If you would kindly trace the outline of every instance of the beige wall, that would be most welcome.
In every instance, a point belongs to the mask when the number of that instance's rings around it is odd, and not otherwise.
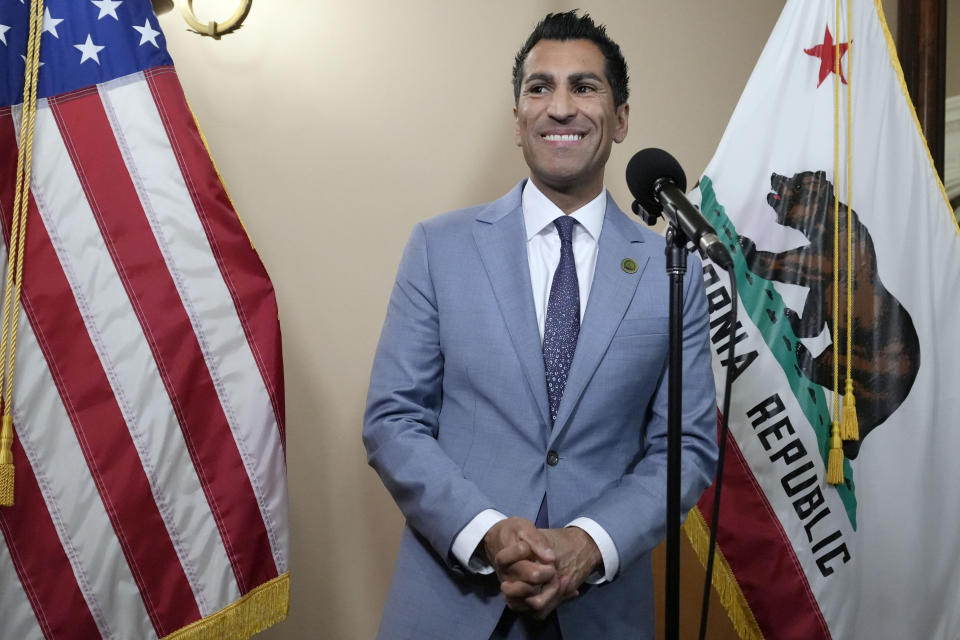
[[[608,184],[622,207],[630,206],[622,174],[632,152],[649,145],[669,148],[694,178],[705,166],[781,8],[779,0],[599,0],[587,3],[499,0],[469,3],[430,1],[256,0],[242,29],[217,41],[188,33],[177,11],[161,18],[179,74],[232,197],[276,285],[284,336],[293,581],[292,611],[287,622],[263,634],[266,639],[371,638],[375,633],[402,525],[400,514],[366,462],[360,439],[361,416],[371,361],[398,259],[410,228],[418,220],[441,211],[496,198],[526,174],[519,151],[512,145],[511,57],[543,13],[584,4],[623,45],[632,72],[631,133],[610,158]],[[201,18],[226,18],[237,0],[194,2]]]

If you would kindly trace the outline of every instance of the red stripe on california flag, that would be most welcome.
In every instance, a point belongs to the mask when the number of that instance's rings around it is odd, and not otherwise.
[[[233,300],[247,339],[272,403],[282,441],[285,445],[284,391],[280,333],[277,327],[278,312],[272,285],[260,259],[230,202],[220,178],[217,174],[172,67],[157,67],[144,72],[181,169],[182,174],[208,238],[212,250]],[[223,257],[229,255],[229,264]]]
[[[0,508],[0,528],[22,586],[46,639],[69,638],[101,638],[100,633],[74,576],[72,568],[64,551],[30,464],[16,437],[13,446],[15,472],[15,502],[13,506]],[[6,216],[12,207],[3,206],[3,215]],[[9,119],[6,113],[0,116],[0,121]],[[3,166],[3,175],[10,175]]]
[[[732,435],[728,438],[724,471],[717,545],[721,549],[765,636],[782,640],[829,640],[831,635],[794,550],[773,510],[756,481]],[[712,484],[701,498],[698,505],[706,521],[711,523],[715,490]],[[762,607],[764,602],[791,603],[790,608],[776,607],[768,610]]]
[[[83,454],[152,623],[160,637],[198,619],[200,615],[194,596],[152,495],[151,489],[126,424],[86,328],[68,283],[31,194],[28,217],[23,290],[24,308],[77,436]],[[5,164],[15,163],[17,150],[12,122],[7,118],[6,126],[0,127],[0,146]],[[13,180],[1,182],[0,202],[12,203]],[[3,235],[8,239],[9,225],[6,221]]]
[[[189,318],[141,204],[139,196],[127,170],[97,91],[82,95],[72,94],[69,99],[50,99],[52,109],[103,238],[153,354],[225,548],[242,594],[278,576],[265,526],[255,494]]]

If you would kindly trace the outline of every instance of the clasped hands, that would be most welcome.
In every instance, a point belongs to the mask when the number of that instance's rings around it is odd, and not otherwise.
[[[579,595],[579,588],[585,579],[601,564],[602,558],[594,540],[584,531],[576,527],[549,529],[538,529],[529,519],[512,517],[496,523],[483,538],[483,549],[498,578],[507,606],[514,611],[526,613],[537,619],[543,620],[560,604]]]

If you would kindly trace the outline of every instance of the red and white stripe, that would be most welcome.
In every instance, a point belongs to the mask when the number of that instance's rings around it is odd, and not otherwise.
[[[19,580],[0,580],[0,602],[7,603],[4,608],[10,612],[3,622],[5,631],[12,637],[30,640],[44,637],[39,632],[39,626],[26,593]],[[0,576],[16,576],[16,570],[9,552],[6,546],[0,544]]]
[[[0,510],[0,563],[15,570],[0,572],[0,620],[14,620],[26,637],[63,638],[115,637],[162,637],[235,601],[239,596],[288,570],[288,542],[279,332],[272,287],[214,171],[172,69],[162,69],[41,101],[38,107],[23,295],[24,316],[18,343],[14,406],[17,477],[16,506]],[[0,110],[0,212],[7,234],[11,208],[18,109]]]

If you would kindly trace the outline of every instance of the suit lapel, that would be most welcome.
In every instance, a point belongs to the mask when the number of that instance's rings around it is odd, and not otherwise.
[[[518,356],[531,393],[535,400],[545,425],[549,425],[549,412],[542,350],[532,293],[520,196],[523,182],[503,198],[492,203],[478,215],[473,233],[484,268],[490,281],[510,338]]]
[[[649,259],[640,229],[623,214],[608,194],[604,222],[598,244],[598,254],[594,278],[582,324],[574,357],[550,440],[551,444],[564,427],[601,360],[629,305]],[[622,267],[622,261],[626,258],[632,259],[637,265],[636,273],[628,273]]]

